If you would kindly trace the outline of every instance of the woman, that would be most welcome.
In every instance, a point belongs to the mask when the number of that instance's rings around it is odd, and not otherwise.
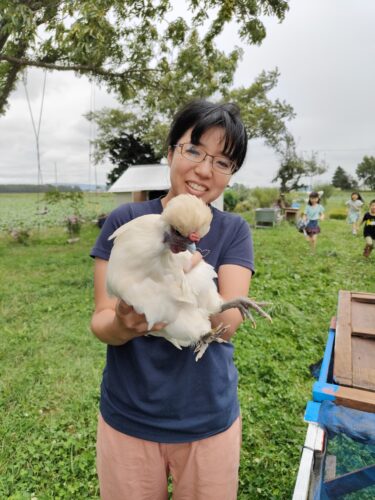
[[[236,498],[241,437],[241,430],[237,392],[237,371],[233,362],[233,345],[229,343],[212,343],[198,364],[190,348],[178,350],[163,338],[149,336],[145,317],[136,313],[129,304],[109,298],[105,289],[106,268],[112,245],[108,238],[116,228],[134,218],[149,213],[160,213],[173,197],[183,193],[193,194],[209,204],[222,194],[233,173],[240,168],[246,155],[247,135],[237,107],[232,104],[214,104],[207,101],[193,101],[180,110],[174,118],[168,137],[168,161],[170,168],[171,187],[165,198],[119,206],[107,219],[91,254],[95,259],[95,307],[91,327],[94,334],[107,345],[107,362],[103,375],[97,445],[97,465],[102,499],[166,500],[168,475],[173,479],[173,499],[216,500],[232,500]],[[205,253],[205,260],[216,268],[218,275],[218,291],[226,299],[247,295],[254,266],[251,234],[248,225],[240,216],[223,212],[211,207],[213,218],[210,231],[198,244]],[[230,325],[225,337],[228,341],[242,321],[239,310],[231,309],[212,318],[212,326]],[[163,323],[152,326],[153,331],[163,329]]]

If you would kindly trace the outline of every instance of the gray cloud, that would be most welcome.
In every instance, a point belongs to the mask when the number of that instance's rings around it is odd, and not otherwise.
[[[375,54],[375,39],[373,35],[373,21],[375,17],[375,2],[371,0],[313,0],[292,0],[285,21],[279,25],[275,20],[265,19],[268,36],[260,47],[244,47],[245,53],[235,77],[235,85],[250,85],[260,72],[278,67],[281,74],[278,87],[271,95],[293,105],[297,115],[289,125],[301,153],[308,156],[313,150],[329,164],[329,171],[321,177],[321,181],[330,181],[336,167],[340,165],[353,175],[357,165],[365,155],[375,155],[374,117],[375,113],[375,71],[373,63]],[[57,72],[48,74],[40,139],[43,180],[53,183],[56,171],[59,182],[87,182],[94,179],[95,170],[89,163],[90,125],[83,116],[90,108],[92,87],[86,78]],[[35,142],[23,86],[20,84],[12,95],[8,112],[4,117],[0,117],[0,182],[37,182]],[[248,158],[236,180],[251,186],[270,185],[278,167],[278,159],[273,152],[259,140],[250,142]],[[39,70],[29,70],[27,79],[32,108],[36,118],[40,107],[43,73]],[[229,51],[234,44],[242,45],[235,32],[236,26],[229,26],[219,40],[221,50]],[[95,86],[95,109],[116,105],[114,98]],[[113,167],[108,164],[95,167],[99,183],[105,183],[106,173]]]

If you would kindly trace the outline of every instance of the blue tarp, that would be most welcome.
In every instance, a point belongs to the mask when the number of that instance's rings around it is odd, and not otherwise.
[[[352,409],[337,405],[330,401],[322,401],[319,413],[319,424],[326,429],[329,437],[331,438],[338,434],[343,433],[355,441],[371,445],[375,445],[375,414]]]

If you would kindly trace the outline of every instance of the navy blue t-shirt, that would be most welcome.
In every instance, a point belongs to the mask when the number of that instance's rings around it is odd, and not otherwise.
[[[105,421],[116,430],[138,438],[163,443],[191,442],[217,434],[229,428],[239,414],[237,391],[238,373],[233,361],[233,343],[211,343],[200,361],[196,362],[192,347],[187,347],[179,350],[163,338],[151,336],[142,336],[134,339],[121,346],[107,346],[107,358],[101,386],[100,410]],[[217,270],[222,264],[235,264],[254,270],[251,232],[245,220],[240,216],[220,211],[212,207],[213,217],[209,233],[199,241],[198,248],[202,251],[205,260]],[[113,211],[107,219],[91,253],[92,257],[108,260],[113,243],[107,239],[119,226],[137,217],[151,213],[160,214],[163,209],[160,199],[122,205]]]

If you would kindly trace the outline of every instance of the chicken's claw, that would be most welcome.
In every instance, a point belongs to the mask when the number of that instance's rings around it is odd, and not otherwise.
[[[250,311],[250,308],[254,309],[257,312],[263,317],[267,319],[272,323],[272,318],[263,310],[261,306],[267,305],[267,302],[257,302],[249,298],[245,297],[240,297],[223,303],[221,308],[221,312],[233,308],[238,308],[244,320],[245,318],[249,319],[252,323],[254,328],[256,327],[256,323]]]
[[[196,362],[200,360],[205,352],[210,343],[214,341],[221,343],[225,343],[226,342],[221,336],[226,333],[229,327],[222,324],[221,323],[218,327],[214,328],[209,332],[201,337],[195,346],[194,353],[197,353],[195,360]]]

